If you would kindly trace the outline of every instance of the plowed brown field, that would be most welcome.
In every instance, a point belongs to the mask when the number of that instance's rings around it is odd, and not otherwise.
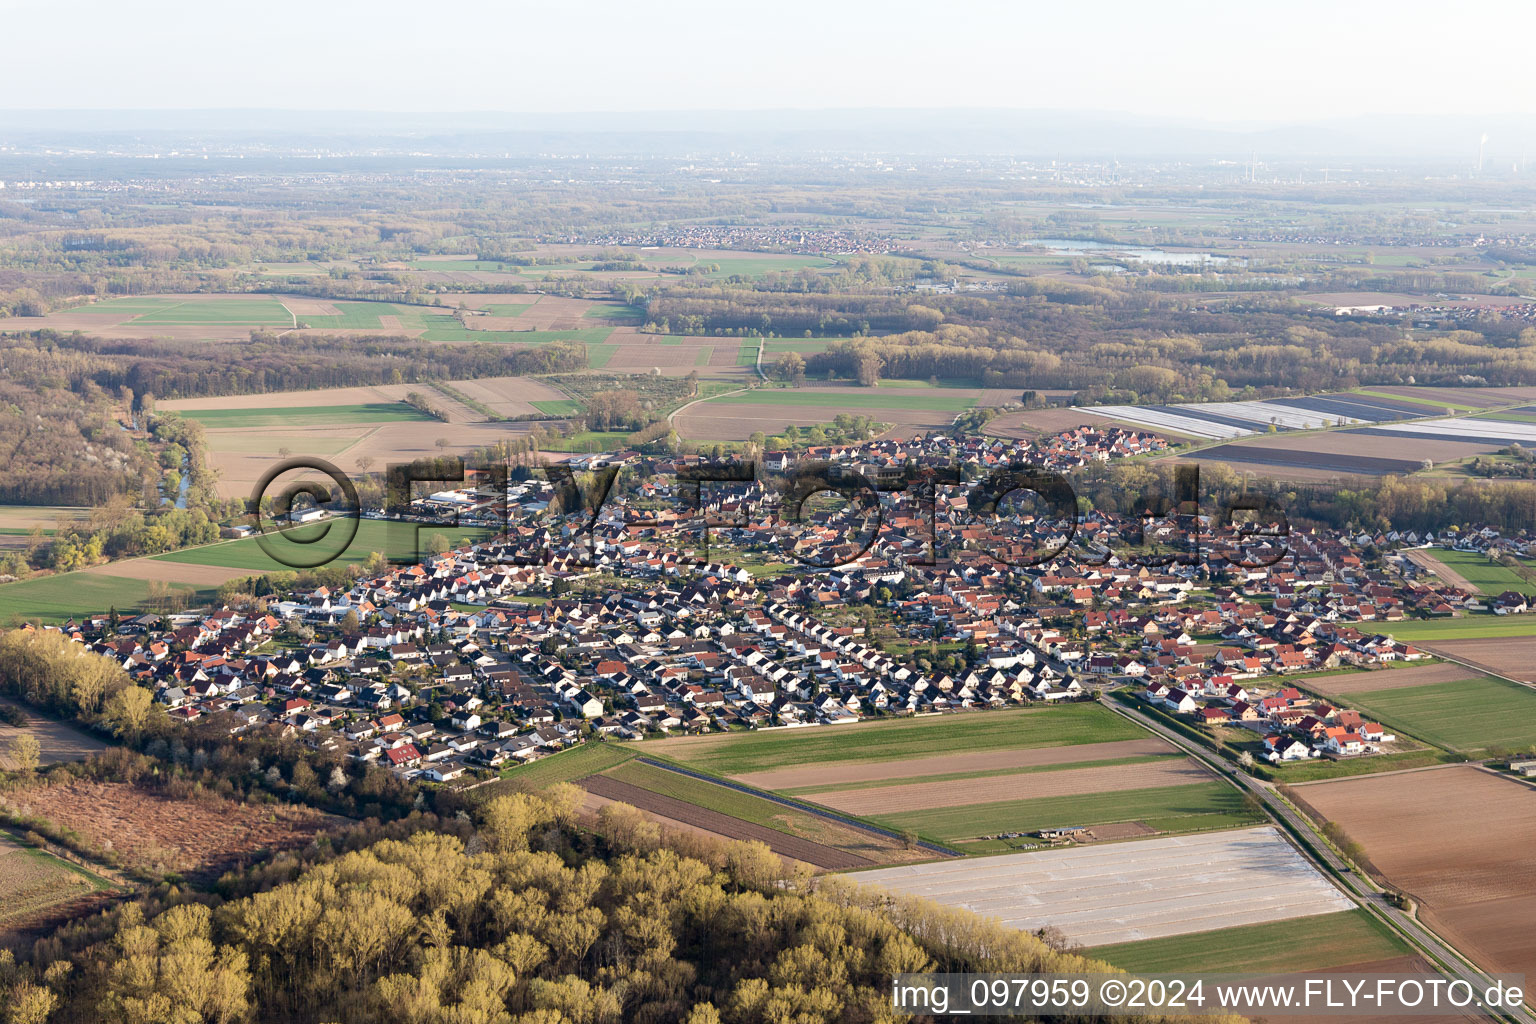
[[[1301,680],[1298,685],[1325,695],[1345,695],[1457,681],[1473,678],[1477,673],[1459,664],[1447,663],[1395,669],[1369,671]]]
[[[1171,759],[1167,761],[991,776],[961,780],[925,782],[821,793],[814,797],[815,802],[858,816],[879,816],[935,807],[1112,792],[1182,785],[1210,781],[1210,773],[1191,759]]]
[[[734,778],[757,788],[772,790],[905,779],[915,781],[930,775],[978,771],[1000,771],[1018,768],[1108,760],[1124,757],[1169,753],[1175,748],[1159,739],[1144,739],[1029,749],[1018,749],[949,754],[941,756],[874,762],[852,762],[833,766],[813,765],[743,774]]]
[[[1526,682],[1536,682],[1536,636],[1445,640],[1435,642],[1433,646],[1425,645],[1425,649],[1435,653],[1455,657],[1491,672]]]
[[[1350,837],[1362,843],[1375,873],[1419,901],[1421,918],[1485,970],[1536,975],[1536,931],[1529,926],[1536,914],[1536,863],[1528,854],[1536,828],[1536,790],[1474,767],[1460,765],[1410,773],[1365,777],[1299,786],[1296,791],[1321,819],[1337,822]]]

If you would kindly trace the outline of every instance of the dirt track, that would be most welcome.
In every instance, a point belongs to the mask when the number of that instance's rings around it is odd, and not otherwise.
[[[1146,739],[1029,749],[1019,749],[949,754],[941,756],[872,762],[855,762],[830,766],[812,765],[751,773],[735,776],[739,781],[762,789],[777,790],[814,786],[895,780],[918,780],[934,774],[997,770],[1094,761],[1171,752],[1175,748],[1161,740]]]
[[[1536,932],[1529,925],[1536,913],[1536,863],[1527,854],[1536,829],[1536,791],[1469,766],[1450,766],[1405,774],[1373,776],[1309,785],[1301,789],[1305,801],[1321,819],[1337,821],[1349,836],[1363,844],[1375,872],[1420,901],[1423,920],[1484,969],[1536,976]]]
[[[1169,759],[1165,762],[1106,766],[993,776],[944,782],[926,782],[823,793],[812,798],[817,802],[854,815],[871,816],[901,813],[935,807],[1090,794],[1183,785],[1211,781],[1210,773],[1191,759]]]
[[[604,776],[591,776],[579,784],[591,794],[628,804],[666,819],[732,839],[762,841],[778,854],[830,870],[868,866],[876,862],[860,856],[783,833],[771,828],[742,820]]]

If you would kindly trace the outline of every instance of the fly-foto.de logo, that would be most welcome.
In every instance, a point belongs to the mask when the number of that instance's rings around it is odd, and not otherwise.
[[[590,554],[614,534],[672,540],[675,551],[709,562],[712,533],[789,565],[821,571],[855,565],[875,551],[912,565],[935,566],[959,550],[1019,570],[1065,558],[1081,565],[1191,566],[1218,560],[1245,568],[1264,568],[1288,556],[1289,519],[1267,495],[1245,494],[1227,498],[1214,510],[1201,509],[1198,465],[1177,466],[1169,492],[1141,495],[1131,516],[1107,516],[1085,507],[1067,476],[1022,462],[994,467],[911,465],[871,472],[827,460],[802,460],[772,471],[756,460],[720,460],[678,465],[674,472],[638,474],[612,464],[580,473],[564,462],[535,467],[469,466],[458,457],[387,466],[375,509],[367,509],[359,483],[325,459],[298,456],[273,465],[257,484],[248,503],[259,544],[270,558],[292,569],[316,569],[346,555],[364,518],[383,521],[391,562],[411,565],[423,559],[422,539],[433,529],[479,527],[516,549],[517,561],[542,562],[557,552]]]

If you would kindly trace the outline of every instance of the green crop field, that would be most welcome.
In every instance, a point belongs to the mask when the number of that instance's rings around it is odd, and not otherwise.
[[[735,275],[757,277],[776,272],[806,269],[818,269],[837,265],[837,261],[814,256],[774,255],[766,254],[760,257],[716,257],[703,256],[698,260],[702,264],[713,264],[719,269],[710,276],[723,277]]]
[[[757,339],[748,339],[740,344],[737,353],[736,365],[749,367],[757,364],[759,349],[762,342]]]
[[[522,789],[537,789],[563,782],[571,782],[615,767],[637,756],[638,751],[633,745],[606,742],[588,744],[542,758],[530,764],[514,766],[503,771],[501,777]]]
[[[530,401],[531,405],[540,412],[552,416],[570,416],[578,414],[582,408],[579,402],[568,399]]]
[[[657,750],[671,758],[719,775],[733,775],[804,764],[893,760],[963,751],[1038,748],[1145,738],[1147,734],[1134,724],[1094,703],[1062,706],[1014,709],[864,723],[825,728],[732,734],[697,743],[662,741]]]
[[[1401,622],[1363,622],[1350,624],[1368,633],[1386,633],[1406,643],[1432,643],[1438,640],[1536,636],[1536,615],[1521,615],[1499,616],[1488,613],[1474,614],[1461,618],[1447,618],[1424,620],[1405,620]]]
[[[412,557],[414,524],[362,519],[357,521],[357,532],[344,549],[336,550],[347,529],[345,522],[340,520],[303,525],[269,540],[276,551],[292,550],[307,562],[322,553],[335,552],[336,557],[328,564],[350,564],[362,562],[374,551],[381,551],[392,557]],[[282,571],[288,567],[270,558],[255,537],[182,550],[155,556],[156,561],[251,570],[255,572]],[[422,525],[419,544],[424,548],[428,537],[437,534],[445,535],[453,546],[484,539],[492,532],[482,527],[457,527],[439,528]]]
[[[1083,949],[1085,956],[1106,961],[1133,973],[1275,973],[1311,971],[1391,959],[1409,954],[1413,951],[1366,911],[1354,910]]]
[[[179,413],[185,418],[195,420],[209,427],[317,426],[326,425],[429,420],[433,418],[402,402],[394,403],[370,403],[347,405],[258,408],[238,408],[189,410]]]
[[[180,325],[269,324],[290,325],[294,316],[278,300],[265,298],[240,299],[230,298],[173,302],[158,308],[148,310],[132,318],[131,323],[138,325]]]
[[[1476,407],[1460,404],[1447,400],[1442,400],[1425,395],[1404,395],[1366,389],[1356,389],[1353,393],[1361,396],[1387,399],[1429,407],[1433,409],[1452,409],[1462,412],[1469,412],[1476,411]]]
[[[145,610],[149,595],[149,583],[143,580],[116,577],[97,573],[74,572],[0,585],[0,623],[23,622],[52,623],[89,614],[102,613],[112,608],[124,613]],[[192,593],[194,603],[212,598],[213,590],[173,584],[173,589]]]
[[[795,352],[804,355],[818,354],[824,352],[834,343],[830,340],[822,339],[808,339],[788,340],[770,339],[765,342],[766,348],[764,352],[764,360],[791,352]]]
[[[938,807],[920,811],[870,818],[878,824],[946,842],[1011,831],[1028,832],[1047,827],[1067,825],[1086,826],[1138,821],[1164,834],[1232,827],[1262,821],[1264,815],[1244,810],[1242,794],[1226,783],[1213,781],[1167,787]]]
[[[1528,595],[1536,595],[1536,582],[1527,581],[1512,569],[1492,561],[1485,555],[1479,553],[1435,548],[1425,553],[1463,577],[1484,595],[1493,596],[1511,590]]]
[[[491,316],[500,317],[516,317],[520,316],[532,307],[533,303],[521,304],[489,304],[485,309]]]
[[[583,314],[582,318],[617,323],[642,323],[644,319],[644,312],[637,307],[628,305],[608,304],[600,304],[587,309]]]
[[[1495,746],[1525,747],[1536,744],[1536,691],[1489,676],[1460,681],[1352,694],[1346,700],[1381,719],[1384,724],[1450,749],[1468,752]]]
[[[916,389],[905,391],[894,389],[869,389],[868,393],[852,393],[845,389],[813,388],[761,388],[726,396],[715,401],[719,404],[771,405],[828,409],[907,409],[960,412],[975,406],[976,396],[945,393],[944,389]]]
[[[292,324],[292,315],[278,300],[267,297],[237,297],[135,296],[97,302],[78,308],[78,312],[119,314],[124,321],[148,325],[217,324]]]

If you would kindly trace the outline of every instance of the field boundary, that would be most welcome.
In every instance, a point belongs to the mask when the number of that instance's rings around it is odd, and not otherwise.
[[[743,784],[710,776],[701,772],[662,762],[642,755],[635,758],[641,763],[773,802],[780,805],[835,821],[841,824],[902,842],[907,839],[901,833],[857,819],[818,805],[802,802],[750,787]],[[913,844],[918,847],[943,856],[959,858],[966,855],[947,847],[918,838]]]

